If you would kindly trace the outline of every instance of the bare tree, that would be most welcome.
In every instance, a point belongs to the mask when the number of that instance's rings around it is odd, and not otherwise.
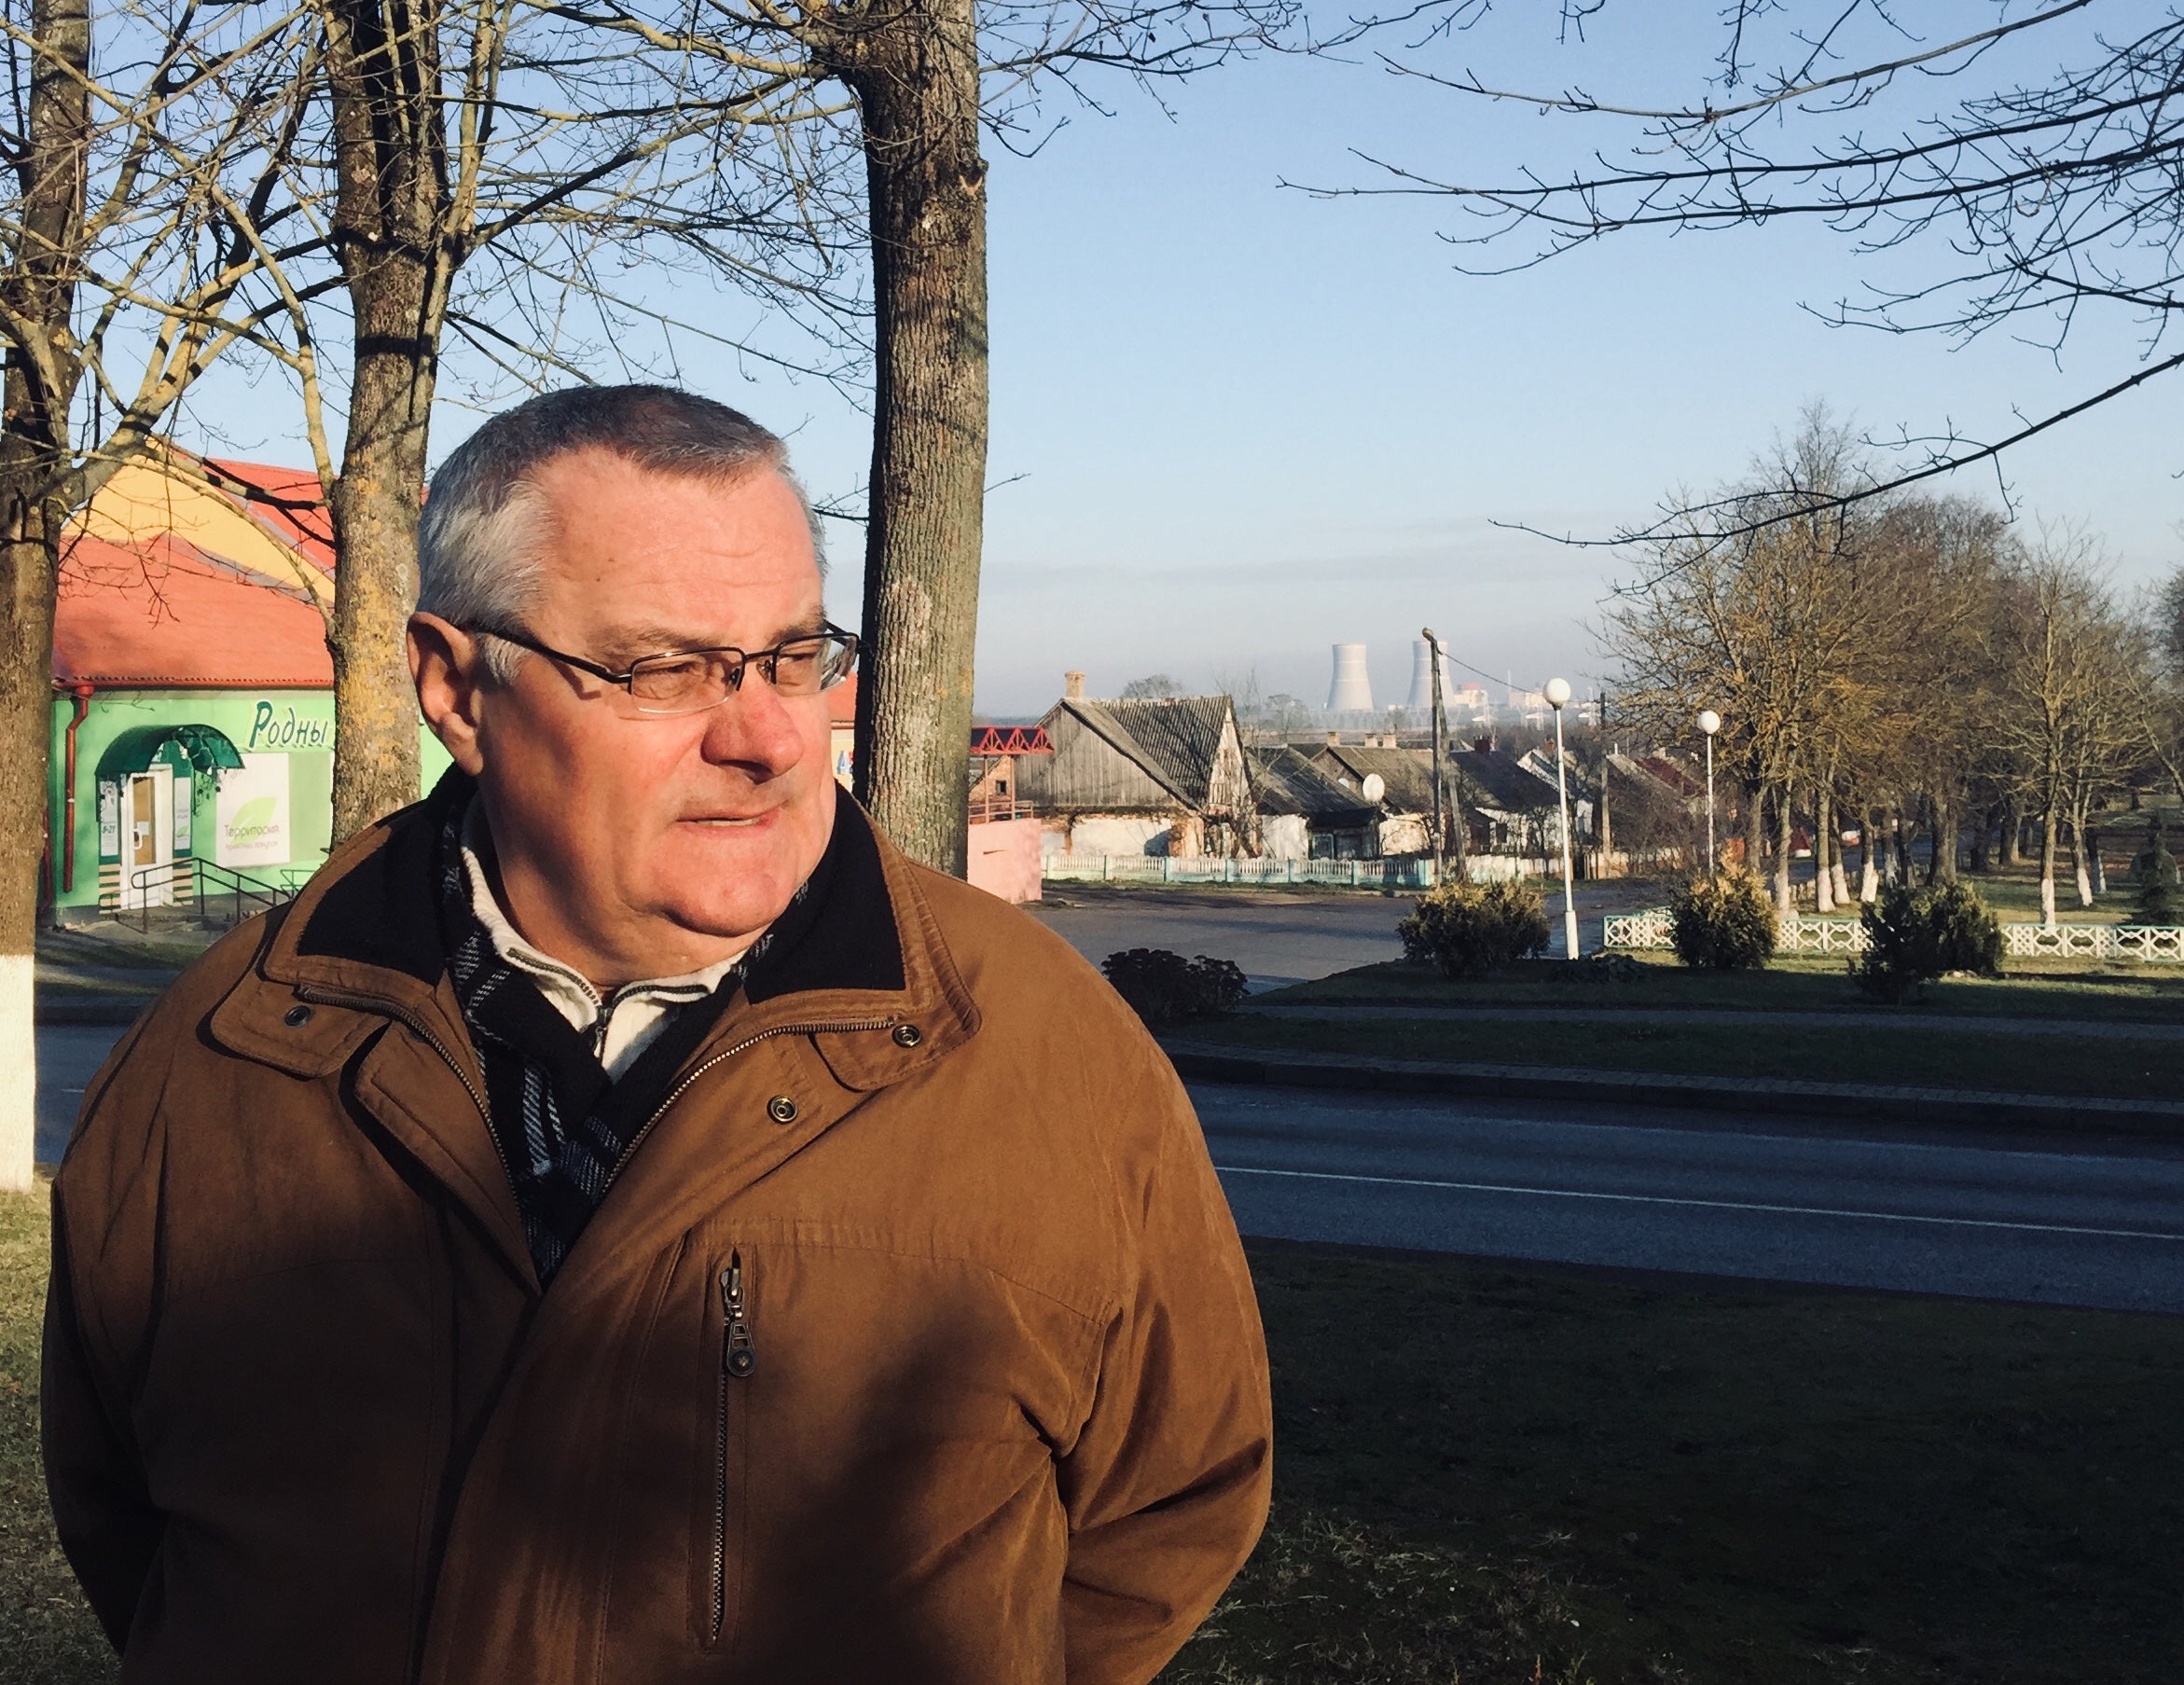
[[[2120,781],[2134,745],[2123,664],[2130,659],[2126,628],[2094,572],[2092,546],[2082,537],[2050,537],[2007,584],[1993,650],[2003,710],[1996,723],[1997,735],[2014,759],[2041,820],[2040,886],[2042,923],[2052,929],[2055,921],[2055,873],[2066,823],[2079,856],[2081,904],[2091,905],[2091,886],[2084,879],[2084,823],[2093,798]]]
[[[592,0],[582,16],[626,31],[687,41],[723,64],[766,65],[813,88],[836,84],[852,96],[845,121],[864,157],[865,235],[871,266],[875,333],[874,412],[863,625],[867,649],[858,697],[856,789],[887,830],[911,855],[959,876],[964,868],[967,815],[962,797],[971,714],[988,431],[988,322],[984,136],[1035,146],[1039,91],[1048,82],[1073,89],[1085,71],[1117,71],[1141,80],[1182,76],[1270,39],[1291,21],[1294,0],[698,0],[686,19],[655,19],[631,0]]]
[[[1390,162],[1387,185],[1344,191],[1450,195],[1472,220],[1452,239],[1479,254],[1470,268],[1506,272],[1632,229],[1714,230],[1818,220],[1869,252],[1901,248],[1929,263],[1920,281],[1820,307],[1831,321],[1968,338],[1998,328],[2059,346],[2085,311],[2122,312],[2140,324],[2143,350],[2134,367],[2110,369],[2083,397],[1983,440],[1948,430],[1898,440],[1913,453],[1905,467],[1844,494],[1868,498],[1981,462],[2183,365],[2163,337],[2184,303],[2176,284],[2177,234],[2184,216],[2184,19],[2172,9],[2121,36],[2099,34],[2091,0],[2052,0],[2028,9],[1997,7],[1990,25],[1939,43],[1919,38],[1886,0],[1732,0],[1707,88],[1685,104],[1653,107],[1579,91],[1506,90],[1469,72],[1444,76],[1390,61],[1398,74],[1426,76],[1466,101],[1517,103],[1584,124],[1586,162],[1571,170],[1540,166],[1500,183],[1454,180],[1418,163]],[[1423,8],[1444,24],[1476,21],[1487,0],[1451,0]],[[2052,76],[2017,81],[2010,55],[2036,48],[2051,55]],[[1711,531],[1754,518],[1744,505],[1723,501],[1696,512]],[[1569,0],[1565,32],[1602,11],[1607,0]],[[1667,537],[1685,524],[1667,518],[1637,532]]]
[[[65,531],[72,515],[124,463],[147,446],[214,359],[260,336],[267,317],[261,255],[242,228],[248,220],[278,230],[289,209],[280,188],[295,131],[293,18],[132,3],[95,16],[88,0],[32,0],[0,8],[10,97],[0,132],[9,166],[0,196],[0,336],[7,350],[0,411],[0,722],[14,750],[0,758],[0,870],[8,885],[0,917],[0,1185],[27,1185],[32,1172],[35,1060],[31,1003],[37,881],[48,789],[52,632]],[[94,56],[113,61],[107,80],[94,75]]]
[[[719,63],[667,32],[601,32],[571,8],[538,0],[309,0],[324,38],[315,201],[327,207],[324,242],[290,261],[296,308],[280,354],[297,377],[340,557],[328,642],[334,659],[338,722],[333,831],[338,840],[417,795],[419,738],[403,651],[403,628],[415,597],[415,547],[433,411],[450,329],[492,370],[526,384],[583,372],[601,349],[568,343],[571,300],[584,299],[608,325],[631,308],[597,267],[602,253],[658,262],[697,259],[712,273],[837,315],[851,302],[826,286],[835,243],[826,165],[800,148],[796,131],[834,114],[809,104],[802,83],[764,63]],[[346,424],[338,473],[324,413],[322,345],[346,331]]]

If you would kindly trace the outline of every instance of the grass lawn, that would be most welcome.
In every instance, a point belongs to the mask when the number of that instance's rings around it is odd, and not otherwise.
[[[1442,978],[1429,965],[1398,960],[1364,967],[1268,992],[1254,999],[1266,1003],[1345,1002],[1378,1004],[1548,1006],[1580,1011],[1591,1007],[1822,1012],[1890,1010],[1857,990],[1842,956],[1777,957],[1763,972],[1725,974],[1688,970],[1665,954],[1632,954],[1640,970],[1630,981],[1610,982],[1599,968],[1548,960],[1523,961],[1484,979],[1453,981]],[[1977,1016],[2012,1015],[2184,1023],[2184,967],[2081,961],[2020,961],[1997,978],[1956,977],[1931,982],[1905,1010]]]
[[[1237,1016],[1192,1023],[1180,1032],[1194,1042],[1288,1052],[1320,1052],[1411,1059],[1767,1080],[1821,1081],[2052,1096],[2175,1100],[2184,1097],[2184,1044],[1976,1030],[1785,1024],[1632,1023],[1573,1015],[1568,1019],[1510,1021],[1483,1018],[1327,1020]]]
[[[1274,1363],[1278,1447],[1276,1514],[1265,1541],[1214,1619],[1163,1678],[1173,1682],[1415,1685],[2172,1685],[2184,1650],[2184,1437],[2175,1432],[2174,1402],[2184,1383],[2184,1320],[1952,1302],[1748,1290],[1675,1291],[1462,1261],[1255,1247],[1253,1263]]]
[[[55,1542],[48,1512],[39,1455],[36,1400],[48,1234],[46,1195],[0,1195],[0,1679],[14,1685],[90,1685],[117,1678],[118,1669]]]
[[[2174,1402],[2184,1388],[2184,1321],[2145,1317],[1736,1288],[1699,1291],[1434,1257],[1369,1257],[1271,1246],[1252,1249],[1275,1373],[1278,1443],[1276,1514],[1265,1542],[1212,1621],[1163,1678],[1173,1682],[1284,1685],[2167,1685],[2184,1650],[2184,1437],[2175,1432]],[[35,1454],[36,1342],[47,1245],[43,1200],[0,1195],[0,1681],[57,1685],[112,1681],[117,1672],[51,1542]]]

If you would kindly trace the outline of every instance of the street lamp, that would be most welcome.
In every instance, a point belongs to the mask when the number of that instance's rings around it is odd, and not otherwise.
[[[1696,718],[1696,724],[1706,739],[1707,783],[1707,858],[1709,877],[1716,871],[1715,818],[1713,766],[1713,740],[1721,726],[1721,717],[1714,710],[1701,710]]]
[[[1544,698],[1555,711],[1557,751],[1556,765],[1561,832],[1563,885],[1565,892],[1565,919],[1566,957],[1573,961],[1580,958],[1577,924],[1572,889],[1571,836],[1563,742],[1563,710],[1571,697],[1571,688],[1566,680],[1557,677],[1549,680],[1543,690]]]

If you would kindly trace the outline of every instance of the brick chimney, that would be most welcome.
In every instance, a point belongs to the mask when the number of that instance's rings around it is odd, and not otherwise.
[[[1080,670],[1069,670],[1064,673],[1065,683],[1064,699],[1085,699],[1085,673]]]

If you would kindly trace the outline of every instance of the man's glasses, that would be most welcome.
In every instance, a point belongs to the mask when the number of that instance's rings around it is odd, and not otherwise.
[[[644,657],[620,672],[541,643],[527,635],[500,627],[470,627],[463,629],[499,639],[594,676],[624,691],[634,712],[649,715],[671,715],[699,711],[720,705],[740,689],[746,670],[753,667],[777,693],[789,697],[813,695],[837,684],[853,670],[858,645],[857,636],[824,621],[819,632],[786,640],[773,648],[753,652],[726,647],[673,652]]]

